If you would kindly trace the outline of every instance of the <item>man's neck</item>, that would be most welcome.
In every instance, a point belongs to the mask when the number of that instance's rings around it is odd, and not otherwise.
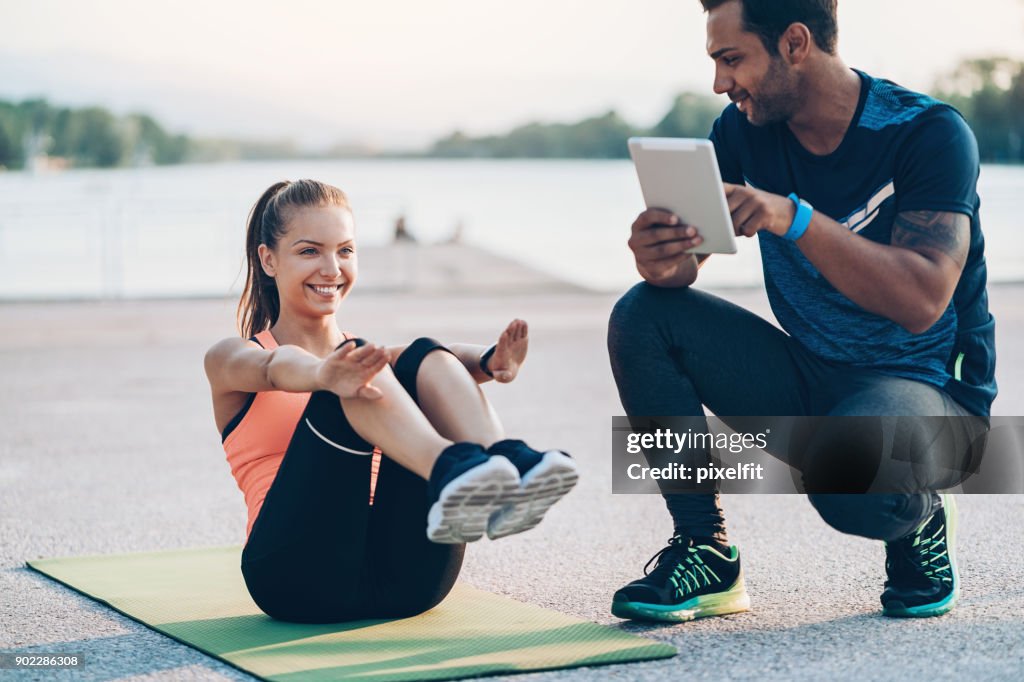
[[[807,73],[803,94],[803,103],[799,111],[787,123],[791,131],[804,148],[815,155],[826,155],[832,153],[840,146],[855,115],[861,92],[861,81],[859,76],[845,65],[839,57],[829,57],[821,63],[820,67]]]

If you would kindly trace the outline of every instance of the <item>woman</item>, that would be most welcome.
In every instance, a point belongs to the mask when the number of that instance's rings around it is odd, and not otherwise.
[[[413,616],[437,605],[452,588],[461,565],[465,544],[486,534],[493,539],[526,530],[538,524],[546,510],[574,486],[578,472],[572,459],[560,451],[539,452],[505,437],[500,423],[477,384],[492,379],[505,383],[513,381],[527,354],[527,323],[513,320],[491,348],[418,339],[407,346],[388,348],[365,342],[339,330],[335,313],[357,279],[357,261],[353,218],[346,196],[336,187],[312,180],[277,183],[264,192],[249,216],[247,242],[248,276],[238,312],[242,336],[217,342],[206,355],[205,366],[213,396],[214,413],[230,466],[249,507],[248,537],[242,556],[242,571],[252,599],[270,616],[299,623]]]

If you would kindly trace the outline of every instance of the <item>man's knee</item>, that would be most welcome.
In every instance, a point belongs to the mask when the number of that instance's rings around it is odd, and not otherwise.
[[[864,493],[871,489],[879,472],[885,443],[881,419],[868,417],[827,417],[814,420],[803,420],[797,424],[792,435],[793,461],[799,461],[805,489],[810,493]]]
[[[642,321],[648,317],[649,295],[648,289],[652,287],[644,282],[635,285],[619,298],[612,310],[609,321],[609,331],[626,329]]]
[[[914,530],[927,504],[926,493],[910,495],[854,494],[809,494],[808,498],[821,517],[829,526],[843,533],[864,537],[889,541],[903,537]]]
[[[624,350],[629,341],[635,340],[646,345],[645,339],[655,331],[655,324],[670,317],[678,317],[694,293],[688,288],[667,289],[653,286],[645,282],[640,282],[627,291],[617,302],[613,308],[609,319],[608,338],[609,353],[613,356]]]

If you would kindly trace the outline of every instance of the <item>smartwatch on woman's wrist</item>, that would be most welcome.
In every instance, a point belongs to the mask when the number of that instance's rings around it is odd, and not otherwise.
[[[479,365],[482,372],[493,379],[495,377],[489,368],[488,363],[490,359],[493,355],[496,349],[497,344],[495,343],[488,347],[481,355],[479,361]]]

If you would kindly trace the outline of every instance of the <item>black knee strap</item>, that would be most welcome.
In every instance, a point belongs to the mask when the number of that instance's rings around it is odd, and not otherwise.
[[[436,350],[441,350],[453,354],[451,350],[436,340],[428,337],[421,337],[409,344],[396,360],[393,368],[396,378],[418,405],[418,397],[416,387],[416,380],[421,364],[427,355]]]
[[[336,351],[340,349],[349,343],[355,343],[356,348],[366,345],[367,342],[361,338],[353,337],[345,340],[336,347],[335,350]]]

